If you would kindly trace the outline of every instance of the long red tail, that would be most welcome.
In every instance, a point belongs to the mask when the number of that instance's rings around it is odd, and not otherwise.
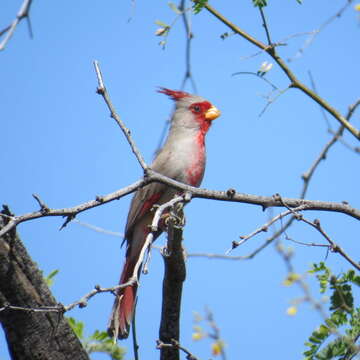
[[[111,337],[122,339],[127,338],[129,334],[130,325],[132,321],[135,303],[137,288],[136,282],[134,285],[123,288],[118,291],[113,307],[109,322],[108,328],[108,332]],[[119,284],[123,284],[129,281],[133,274],[135,264],[127,257],[121,276]]]

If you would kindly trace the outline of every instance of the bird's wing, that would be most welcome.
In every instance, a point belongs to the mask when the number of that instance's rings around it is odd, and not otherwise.
[[[140,189],[136,192],[131,202],[130,209],[128,214],[127,223],[125,229],[125,236],[126,238],[130,237],[134,226],[143,216],[149,212],[152,207],[156,204],[163,194],[166,189],[166,186],[160,183],[152,183]]]

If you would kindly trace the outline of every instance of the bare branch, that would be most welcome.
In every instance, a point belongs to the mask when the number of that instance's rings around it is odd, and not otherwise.
[[[271,82],[263,76],[262,76],[258,73],[246,71],[241,71],[243,72],[237,72],[232,74],[232,76],[244,74],[249,75],[253,75],[264,81],[271,86],[273,90],[278,90],[280,91],[278,87]]]
[[[258,205],[264,209],[272,207],[283,207],[282,202],[278,200],[276,196],[262,196],[240,193],[229,193],[229,191],[218,191],[198,188],[187,185],[172,179],[148,169],[146,177],[124,188],[109,194],[70,208],[56,209],[50,209],[45,215],[40,211],[35,212],[13,217],[0,231],[0,236],[2,236],[19,224],[23,222],[38,218],[50,216],[75,216],[81,212],[121,198],[152,182],[159,182],[191,194],[193,198],[199,198],[235,202]],[[341,203],[315,200],[308,200],[292,198],[283,198],[283,201],[291,208],[301,207],[303,211],[316,210],[342,213],[350,216],[360,221],[360,210],[352,207],[346,202]]]
[[[329,18],[322,24],[318,27],[320,28],[314,30],[310,33],[311,35],[304,43],[303,45],[292,58],[289,58],[288,61],[290,62],[300,57],[304,53],[305,49],[311,45],[314,41],[317,36],[322,31],[331,23],[335,20],[341,17],[344,11],[350,6],[353,1],[354,0],[346,0],[345,5],[344,5],[333,15]]]
[[[0,312],[7,310],[23,311],[28,312],[53,312],[64,313],[69,311],[77,307],[82,308],[86,307],[89,300],[96,295],[101,293],[105,293],[112,292],[116,297],[116,291],[122,288],[133,285],[136,280],[133,279],[123,284],[112,287],[107,288],[103,288],[98,285],[96,285],[94,289],[85,295],[80,299],[66,306],[59,304],[56,306],[43,306],[38,308],[30,307],[25,307],[9,305],[4,306],[0,308]]]
[[[40,199],[39,195],[35,194],[32,194],[32,196],[33,196],[40,206],[40,211],[43,213],[47,213],[49,210],[48,206]]]
[[[18,24],[25,18],[29,20],[29,13],[32,2],[32,0],[24,0],[18,13],[16,17],[12,23],[0,32],[0,36],[6,34],[4,38],[0,44],[0,51],[4,50],[8,42],[13,35]],[[29,21],[29,31],[31,38],[32,36],[32,32],[31,27]]]
[[[269,47],[270,46],[272,46],[272,43],[268,26],[266,20],[263,8],[264,7],[260,6],[257,8],[259,9],[263,24],[263,25],[266,35]]]
[[[205,258],[212,259],[233,260],[247,260],[250,258],[247,256],[233,256],[221,254],[205,253],[186,253],[186,257],[188,258],[193,257]]]
[[[300,196],[301,199],[304,199],[306,194],[312,177],[322,160],[325,160],[328,152],[333,145],[338,141],[342,141],[342,135],[345,128],[341,125],[337,131],[333,132],[329,130],[334,136],[324,147],[313,163],[308,170],[302,176],[303,181],[304,181]],[[290,227],[292,223],[295,219],[295,217],[293,217],[283,225],[281,229],[276,232],[264,245],[260,250],[265,247],[269,244],[279,236],[286,231],[286,229]],[[356,101],[348,107],[348,111],[345,118],[349,121],[360,104],[360,99]],[[317,90],[314,88],[315,92]]]
[[[300,90],[315,101],[327,111],[336,119],[354,136],[358,139],[360,139],[360,130],[356,129],[346,118],[342,116],[340,112],[334,108],[324,99],[316,94],[316,93],[299,81],[295,75],[286,64],[284,60],[277,54],[275,46],[268,46],[250,35],[240,28],[231,22],[211,6],[207,3],[203,6],[214,16],[220,21],[230,28],[233,31],[257,47],[267,52],[277,63],[286,75],[290,81],[290,87],[296,88]],[[198,0],[192,0],[196,2]]]
[[[192,12],[185,9],[185,0],[180,1],[179,9],[182,13],[182,17],[186,35],[186,39],[185,58],[186,68],[181,87],[181,89],[184,89],[188,79],[190,81],[194,92],[197,93],[197,89],[196,85],[191,69],[191,43],[193,38],[193,34],[191,28],[190,17]]]
[[[74,217],[80,213],[86,210],[93,208],[120,198],[128,194],[133,192],[147,184],[147,180],[141,179],[130,185],[124,188],[107,195],[101,197],[97,197],[95,200],[91,200],[85,203],[80,204],[70,208],[54,209],[50,209],[45,213],[41,211],[37,211],[30,213],[18,216],[13,216],[10,220],[0,231],[0,237],[2,236],[15,227],[20,223],[38,218],[50,216],[69,217]]]
[[[77,220],[79,219],[75,219],[71,221],[78,224],[80,224],[79,225],[90,229],[96,232],[117,237],[124,238],[124,234],[117,232],[105,229],[95,225],[81,221]]]
[[[269,227],[275,223],[277,221],[293,213],[294,210],[288,210],[284,212],[277,215],[265,224],[259,227],[251,233],[248,235],[244,236],[240,236],[241,240],[239,241],[233,241],[232,243],[232,247],[225,253],[227,254],[237,247],[241,245],[251,238],[262,232],[267,232]],[[297,208],[296,207],[297,211],[301,211],[303,209],[301,206]]]
[[[171,343],[165,343],[160,340],[158,340],[156,341],[157,345],[157,349],[162,350],[160,349],[169,348],[173,348],[178,349],[182,351],[186,354],[186,359],[191,360],[199,360],[198,358],[193,355],[190,351],[185,348],[181,346],[179,342],[173,339],[172,338]]]
[[[135,143],[131,137],[131,133],[129,129],[125,125],[118,114],[117,114],[115,109],[111,101],[108,93],[105,86],[99,64],[97,60],[95,60],[94,65],[98,81],[97,93],[102,96],[107,106],[110,111],[111,116],[117,123],[121,129],[125,136],[130,146],[132,151],[136,157],[143,170],[146,171],[148,167],[142,156]]]
[[[136,281],[135,279],[130,279],[129,281],[120,285],[115,285],[117,286],[107,288],[103,288],[98,285],[95,286],[94,289],[85,295],[80,299],[66,306],[63,306],[63,311],[66,312],[71,310],[76,307],[82,308],[86,307],[89,300],[96,295],[102,293],[106,293],[111,292],[116,297],[116,293],[119,289],[134,285]]]
[[[176,204],[184,200],[184,196],[175,196],[174,198],[167,202],[159,206],[158,207],[155,213],[150,227],[151,231],[147,236],[139,257],[134,269],[133,276],[137,276],[138,270],[143,262],[145,255],[145,251],[148,250],[148,256],[144,264],[143,273],[148,273],[148,264],[150,257],[150,253],[152,244],[154,240],[155,235],[159,230],[159,224],[162,216],[166,210],[172,207]]]
[[[286,203],[280,198],[280,200],[287,209],[291,212],[292,212],[296,220],[301,221],[311,226],[317,230],[328,242],[330,245],[330,251],[338,253],[343,257],[352,265],[358,270],[360,271],[360,264],[349,257],[345,251],[337,244],[333,241],[320,225],[320,220],[316,219],[312,222],[303,217],[303,215],[298,212],[298,210],[288,207]]]

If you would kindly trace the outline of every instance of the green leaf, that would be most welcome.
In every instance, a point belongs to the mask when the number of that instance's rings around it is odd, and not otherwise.
[[[168,27],[170,26],[165,23],[159,20],[156,20],[155,23],[156,24],[160,26],[166,28],[170,28]]]
[[[267,0],[251,0],[253,1],[253,5],[256,7],[262,8],[263,7],[267,6]]]
[[[50,287],[53,285],[54,281],[54,279],[53,279],[59,272],[59,270],[57,269],[50,272],[50,274],[45,277],[44,276],[44,280],[49,288]]]
[[[113,360],[119,360],[123,359],[125,354],[125,350],[112,342],[96,342],[91,343],[86,343],[84,347],[88,353],[89,354],[96,352],[104,353],[109,355]]]
[[[302,4],[302,0],[295,0],[300,4]]]
[[[109,339],[112,341],[112,339],[110,339],[108,333],[104,331],[100,332],[101,331],[96,330],[90,338],[92,340],[103,341]]]
[[[83,337],[84,323],[75,319],[71,317],[68,317],[67,319],[69,323],[70,326],[80,340],[84,338]]]
[[[352,269],[339,275],[333,275],[331,270],[322,262],[318,264],[313,264],[308,273],[316,274],[317,281],[319,281],[321,293],[326,291],[331,292],[330,297],[330,315],[311,335],[305,344],[306,348],[303,354],[306,360],[330,360],[334,359],[341,360],[348,360],[354,358],[359,352],[359,348],[357,342],[360,336],[360,307],[355,308],[355,301],[352,286],[360,286],[360,276]]]
[[[168,2],[168,5],[172,11],[174,11],[176,14],[181,15],[182,13],[182,11],[178,8],[176,4],[172,2]]]
[[[196,0],[193,6],[193,10],[194,14],[198,14],[205,6],[208,0]]]
[[[84,339],[84,323],[73,318],[69,317],[67,319],[72,329],[81,341],[83,346],[89,355],[90,354],[96,352],[104,353],[110,356],[112,360],[120,360],[124,358],[125,350],[114,342],[105,331],[101,331],[97,330],[88,338]]]

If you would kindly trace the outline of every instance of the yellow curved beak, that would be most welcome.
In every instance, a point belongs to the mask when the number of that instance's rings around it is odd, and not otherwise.
[[[214,120],[220,116],[221,114],[220,110],[219,110],[214,106],[212,106],[206,111],[205,116],[206,119],[211,121]]]

